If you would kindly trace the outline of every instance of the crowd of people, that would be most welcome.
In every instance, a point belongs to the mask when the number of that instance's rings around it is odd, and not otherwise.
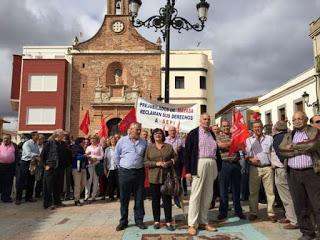
[[[296,111],[292,118],[293,130],[288,129],[286,121],[279,121],[273,125],[273,135],[265,135],[262,122],[258,120],[252,123],[252,132],[245,142],[245,149],[230,153],[232,134],[231,123],[224,118],[219,125],[210,126],[211,120],[209,115],[205,113],[201,114],[199,127],[195,128],[186,135],[180,135],[175,127],[170,127],[167,133],[157,128],[152,130],[149,139],[149,131],[142,129],[141,123],[132,123],[124,136],[116,134],[103,141],[96,135],[87,138],[79,137],[74,140],[62,129],[55,130],[47,140],[44,135],[32,131],[30,140],[17,145],[11,141],[10,135],[4,135],[0,147],[0,192],[2,202],[20,204],[42,198],[44,208],[52,210],[61,207],[65,207],[64,201],[73,199],[75,206],[81,206],[85,203],[89,204],[99,199],[111,201],[120,200],[120,220],[116,230],[121,231],[128,227],[128,215],[130,198],[134,197],[134,220],[137,227],[146,229],[144,222],[144,201],[148,196],[151,200],[154,222],[153,229],[161,229],[161,205],[164,211],[166,230],[175,231],[172,213],[172,200],[177,207],[181,207],[181,202],[187,194],[187,181],[191,186],[188,213],[188,233],[193,236],[197,234],[198,230],[217,231],[208,221],[208,211],[215,206],[217,196],[220,201],[217,220],[222,221],[228,218],[230,192],[232,196],[234,215],[239,218],[254,221],[260,216],[258,206],[260,195],[266,195],[268,221],[283,223],[285,229],[300,229],[302,235],[299,240],[319,239],[320,229],[320,116],[316,115],[310,119],[310,126],[305,112]],[[281,203],[286,214],[282,217],[278,216],[274,210],[275,202]],[[241,202],[249,199],[249,212],[247,216],[243,212]],[[15,197],[11,197],[14,188]]]

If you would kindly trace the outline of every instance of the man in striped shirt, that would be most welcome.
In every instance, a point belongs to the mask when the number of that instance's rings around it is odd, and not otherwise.
[[[280,154],[284,157],[288,157],[288,181],[290,190],[293,200],[294,206],[298,219],[298,224],[303,235],[298,240],[310,240],[316,238],[316,227],[312,222],[310,216],[310,209],[313,209],[315,216],[318,233],[320,235],[320,180],[319,169],[316,167],[319,162],[320,147],[319,130],[307,125],[308,118],[304,112],[299,111],[294,113],[292,121],[294,128],[292,132],[285,135],[283,140],[280,145]]]

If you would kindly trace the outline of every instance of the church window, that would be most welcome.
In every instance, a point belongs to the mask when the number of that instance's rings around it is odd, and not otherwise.
[[[122,15],[122,7],[121,0],[117,0],[115,4],[116,15]]]

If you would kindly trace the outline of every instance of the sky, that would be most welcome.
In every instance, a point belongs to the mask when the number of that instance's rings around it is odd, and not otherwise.
[[[214,62],[214,87],[217,111],[232,100],[261,95],[266,93],[311,67],[313,63],[312,41],[309,36],[309,24],[320,16],[320,0],[314,0],[302,1],[296,0],[207,0],[210,5],[208,20],[205,29],[201,32],[190,31],[181,33],[171,32],[171,43],[172,49],[195,49],[200,41],[200,48],[208,48],[212,50]],[[0,116],[14,118],[17,114],[11,111],[10,104],[11,77],[12,71],[12,54],[21,54],[23,46],[42,45],[70,45],[75,35],[83,34],[80,40],[86,40],[96,33],[102,22],[106,7],[107,0],[0,0]],[[200,0],[176,0],[176,6],[180,16],[184,17],[191,22],[197,22],[196,5]],[[144,0],[139,15],[142,20],[158,13],[159,8],[165,5],[166,0]],[[140,33],[149,40],[155,42],[160,35],[152,29],[139,29]]]

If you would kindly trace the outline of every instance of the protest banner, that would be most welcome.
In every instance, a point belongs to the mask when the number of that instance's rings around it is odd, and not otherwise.
[[[199,122],[198,109],[196,104],[189,105],[183,104],[167,104],[159,102],[152,101],[148,101],[142,98],[138,98],[136,105],[136,111],[137,121],[141,123],[144,128],[148,128],[152,129],[159,128],[167,130],[171,126],[175,127],[181,132],[187,133],[191,130],[197,127]]]

